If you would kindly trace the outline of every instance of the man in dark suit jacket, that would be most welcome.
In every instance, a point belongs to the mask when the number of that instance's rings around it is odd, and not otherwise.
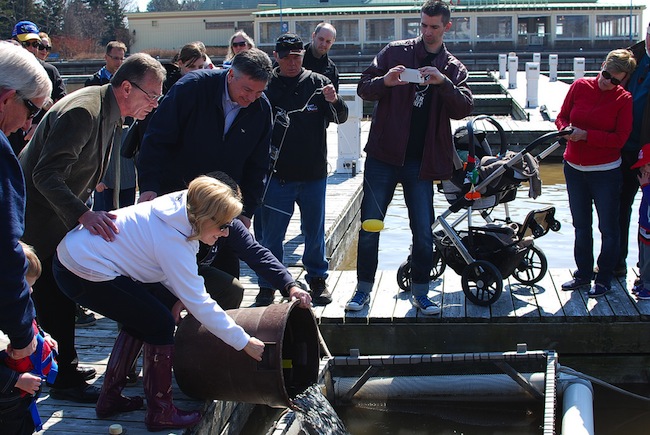
[[[121,132],[121,119],[127,116],[142,119],[157,106],[166,72],[160,63],[148,55],[140,53],[130,57],[113,77],[110,84],[82,89],[62,99],[50,109],[39,125],[32,139],[21,154],[20,160],[25,176],[27,192],[25,242],[34,246],[43,263],[43,274],[34,287],[33,299],[36,305],[40,323],[59,343],[59,373],[51,391],[52,397],[84,402],[95,402],[100,394],[97,388],[86,383],[84,377],[77,369],[77,355],[74,346],[74,324],[75,304],[62,293],[53,278],[51,264],[57,246],[67,232],[80,223],[92,233],[109,240],[114,239],[116,227],[109,212],[89,210],[85,202],[101,178],[107,165],[116,130]]]

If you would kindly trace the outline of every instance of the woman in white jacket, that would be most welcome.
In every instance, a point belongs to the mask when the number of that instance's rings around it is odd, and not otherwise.
[[[215,335],[237,350],[242,350],[256,360],[261,361],[264,344],[256,338],[250,336],[228,316],[206,291],[202,277],[198,275],[196,259],[200,241],[212,246],[219,237],[227,237],[232,220],[242,212],[241,197],[229,187],[214,178],[203,176],[192,181],[187,190],[164,195],[154,200],[114,211],[117,234],[111,241],[93,234],[82,226],[71,230],[58,246],[54,264],[54,274],[63,292],[77,302],[123,325],[110,357],[96,410],[98,417],[107,418],[117,413],[142,408],[142,397],[126,397],[122,395],[128,371],[144,343],[144,389],[147,400],[146,426],[150,431],[193,426],[201,419],[199,411],[183,411],[174,407],[171,394],[174,330],[183,306]]]

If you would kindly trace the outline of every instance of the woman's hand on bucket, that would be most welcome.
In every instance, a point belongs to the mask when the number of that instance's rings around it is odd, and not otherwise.
[[[300,308],[310,308],[312,299],[310,294],[306,291],[297,286],[292,286],[289,290],[289,295],[291,300],[300,300]]]
[[[265,346],[263,342],[258,339],[254,337],[250,337],[249,341],[243,350],[250,356],[257,361],[261,361]]]

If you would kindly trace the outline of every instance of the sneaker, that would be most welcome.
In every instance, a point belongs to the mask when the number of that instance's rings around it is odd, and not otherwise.
[[[411,301],[412,305],[420,310],[421,313],[425,315],[434,315],[439,314],[441,310],[438,304],[435,303],[429,298],[425,295],[418,296],[412,296]]]
[[[636,297],[641,300],[650,300],[650,291],[643,287],[640,287],[636,293]]]
[[[588,286],[592,283],[590,282],[592,281],[584,279],[575,277],[572,280],[562,284],[560,288],[564,291],[569,291],[577,289]]]
[[[260,290],[255,299],[255,307],[269,306],[274,302],[274,298],[275,290],[271,288],[260,287]]]
[[[87,327],[95,325],[97,321],[93,312],[89,312],[83,307],[77,304],[75,314],[75,323],[76,327]]]
[[[311,293],[312,301],[314,305],[326,305],[332,302],[332,298],[330,292],[328,291],[327,284],[324,278],[314,278],[310,280],[309,285]]]
[[[588,297],[593,298],[602,296],[606,294],[611,288],[612,287],[599,283],[595,283],[593,287],[589,290],[588,295]]]
[[[365,292],[360,291],[356,290],[350,300],[346,303],[345,310],[352,311],[359,311],[363,309],[370,301],[370,294]]]

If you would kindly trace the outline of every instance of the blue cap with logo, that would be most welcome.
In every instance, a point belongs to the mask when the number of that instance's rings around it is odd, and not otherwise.
[[[12,33],[12,37],[17,39],[20,42],[28,41],[33,39],[40,40],[38,27],[34,23],[30,21],[19,21],[14,27]]]

